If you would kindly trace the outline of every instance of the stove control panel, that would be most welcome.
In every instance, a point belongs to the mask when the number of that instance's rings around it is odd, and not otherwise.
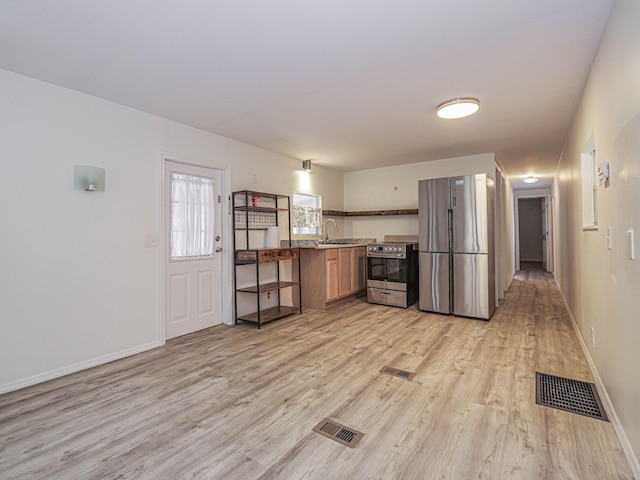
[[[387,253],[392,252],[404,252],[405,250],[404,248],[396,246],[376,246],[371,245],[367,248],[371,252],[383,252]]]
[[[386,244],[369,244],[367,247],[367,256],[370,257],[397,258],[406,258],[407,252],[414,249],[414,244],[394,243],[388,243]]]

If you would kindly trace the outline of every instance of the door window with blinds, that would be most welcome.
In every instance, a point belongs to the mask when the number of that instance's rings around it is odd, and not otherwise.
[[[214,256],[214,181],[210,178],[196,176],[172,172],[171,177],[171,198],[170,221],[171,225],[170,246],[170,260],[193,259]]]

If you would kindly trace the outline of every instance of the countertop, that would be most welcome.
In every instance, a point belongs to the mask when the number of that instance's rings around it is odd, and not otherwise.
[[[292,246],[311,249],[325,249],[344,248],[363,247],[372,243],[376,243],[376,238],[345,238],[343,239],[331,239],[326,242],[321,242],[314,240],[295,240],[292,242]]]
[[[361,244],[357,243],[353,244],[340,243],[338,244],[326,243],[324,244],[319,244],[315,246],[309,246],[299,247],[302,248],[323,249],[346,248],[360,247],[364,247],[367,245],[365,244]]]

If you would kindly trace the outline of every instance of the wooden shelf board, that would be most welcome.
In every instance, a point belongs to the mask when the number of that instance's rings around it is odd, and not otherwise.
[[[281,247],[279,248],[269,248],[251,249],[235,250],[234,257],[234,261],[236,265],[245,265],[259,263],[270,263],[288,260],[298,260],[300,253],[300,247]]]
[[[276,194],[263,192],[252,191],[250,190],[243,190],[241,191],[237,191],[233,193],[236,195],[243,196],[247,195],[248,196],[258,196],[266,198],[279,199],[289,198],[288,197],[287,195]]]
[[[301,313],[301,309],[297,307],[283,306],[278,306],[260,311],[260,319],[259,323],[262,324],[294,314]],[[258,323],[258,311],[253,313],[237,317],[237,320]]]
[[[281,289],[290,287],[299,286],[299,283],[293,282],[279,281],[281,282],[275,282],[264,284],[251,286],[237,289],[238,292],[251,293],[263,293],[272,291],[276,291]]]
[[[236,206],[233,208],[237,211],[258,212],[274,213],[281,212],[286,212],[289,210],[285,208],[268,207],[252,206]]]
[[[404,209],[402,210],[386,210],[364,211],[353,211],[349,212],[330,210],[323,210],[323,216],[334,216],[338,217],[342,216],[346,217],[355,216],[387,216],[410,215],[418,215],[418,209]]]

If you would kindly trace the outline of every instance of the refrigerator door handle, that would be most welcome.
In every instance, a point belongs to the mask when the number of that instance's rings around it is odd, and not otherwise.
[[[447,252],[452,252],[453,250],[453,234],[454,236],[453,227],[453,210],[449,209],[447,213],[448,213],[448,247]]]

